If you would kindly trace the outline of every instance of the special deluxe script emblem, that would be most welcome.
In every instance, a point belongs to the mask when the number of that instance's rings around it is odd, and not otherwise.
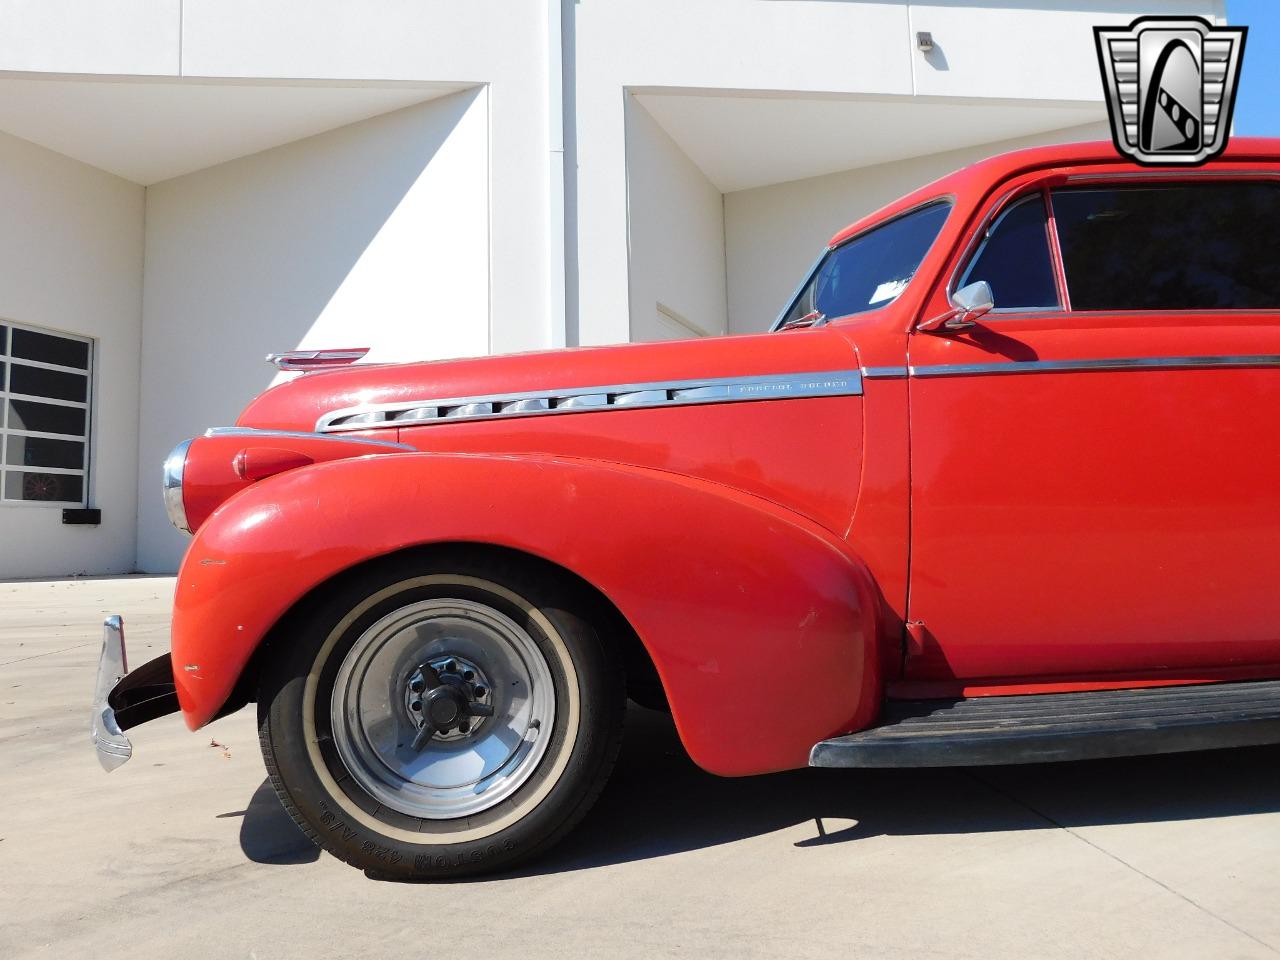
[[[1140,17],[1126,28],[1094,27],[1114,144],[1120,153],[1144,165],[1199,165],[1221,154],[1227,142],[1247,27],[1216,27],[1198,17]]]

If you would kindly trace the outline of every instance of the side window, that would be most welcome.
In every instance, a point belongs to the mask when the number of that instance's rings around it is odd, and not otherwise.
[[[0,501],[46,501],[62,504],[85,503],[91,383],[92,348],[89,340],[6,324],[0,326]]]
[[[1111,189],[1083,188],[1054,190],[1051,196],[1072,310],[1103,310],[1280,309],[1280,182],[1219,182]]]
[[[1059,304],[1049,247],[1046,212],[1042,193],[1037,193],[1015,202],[998,215],[989,228],[986,237],[958,283],[958,287],[984,280],[991,285],[996,310],[1056,309]]]
[[[797,298],[783,320],[784,325],[815,312],[832,319],[869,311],[889,304],[903,292],[938,235],[951,209],[951,202],[936,202],[908,213],[849,240],[827,254],[809,283]]]

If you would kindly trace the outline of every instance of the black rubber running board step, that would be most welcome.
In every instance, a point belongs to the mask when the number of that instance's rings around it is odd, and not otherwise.
[[[810,754],[811,767],[932,767],[1011,764],[1104,758],[1280,743],[1280,680],[1259,681],[1056,694],[888,702],[878,727],[816,743]]]

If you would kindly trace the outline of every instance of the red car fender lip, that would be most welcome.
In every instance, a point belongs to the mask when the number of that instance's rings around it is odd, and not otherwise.
[[[871,723],[879,707],[880,663],[876,654],[877,594],[866,567],[837,537],[809,519],[733,488],[653,469],[541,456],[431,455],[334,460],[278,475],[246,488],[218,509],[196,535],[180,573],[172,628],[176,662],[199,664],[199,670],[175,677],[187,725],[195,730],[219,713],[260,641],[297,601],[349,568],[411,548],[464,543],[505,548],[555,563],[595,587],[629,621],[657,668],[683,740],[696,762],[715,773],[739,775],[805,766],[814,741]],[[780,679],[806,689],[810,706],[750,738],[725,737],[724,731],[747,722]],[[778,661],[778,637],[795,636],[806,654]],[[421,503],[425,492],[449,509],[406,510],[404,504]],[[712,559],[701,548],[710,535],[722,546]],[[495,497],[494,490],[524,490],[520,499]],[[629,502],[645,509],[621,510]]]

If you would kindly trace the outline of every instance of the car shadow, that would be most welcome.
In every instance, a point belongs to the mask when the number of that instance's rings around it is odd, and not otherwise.
[[[564,872],[679,853],[785,830],[790,844],[802,848],[852,842],[876,836],[956,834],[1210,818],[1280,811],[1280,746],[1086,762],[943,769],[855,770],[808,769],[757,777],[724,779],[700,771],[684,753],[669,716],[633,707],[619,764],[596,806],[579,827],[550,854],[519,872],[523,875]]]
[[[595,807],[566,840],[541,859],[487,881],[569,872],[687,852],[786,830],[789,842],[799,849],[851,842],[876,836],[957,834],[1199,819],[1280,811],[1280,746],[1072,763],[920,770],[805,770],[729,780],[705,773],[688,760],[668,715],[632,706],[618,765]],[[258,862],[278,864],[312,862],[318,853],[280,806],[265,780],[245,810],[240,843],[247,857]]]
[[[238,812],[242,817],[239,841],[242,850],[249,860],[259,863],[281,865],[293,865],[314,862],[319,858],[320,850],[301,830],[282,806],[269,781],[264,779],[252,796],[245,810]],[[232,813],[219,815],[226,818],[237,814]]]

